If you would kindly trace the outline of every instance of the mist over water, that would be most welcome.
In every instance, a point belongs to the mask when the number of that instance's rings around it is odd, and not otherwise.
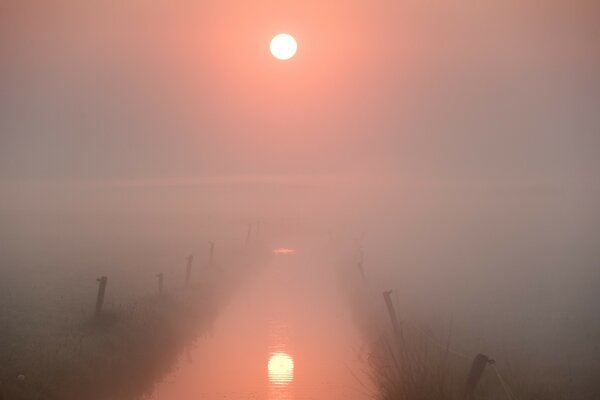
[[[208,337],[199,340],[188,355],[182,356],[177,369],[158,386],[150,397],[192,399],[200,397],[211,398],[302,399],[316,398],[363,399],[369,396],[353,374],[363,375],[364,365],[356,358],[361,345],[360,334],[352,322],[351,313],[345,308],[335,280],[335,267],[329,263],[316,261],[310,256],[300,254],[293,256],[277,256],[240,291],[226,308]],[[304,247],[304,253],[312,253],[311,249]]]
[[[119,363],[117,331],[151,331],[139,321],[152,320],[152,309],[178,329],[155,340],[174,350],[140,364],[165,365],[141,385],[149,398],[359,399],[384,396],[376,356],[380,338],[392,330],[382,293],[389,289],[407,342],[427,338],[425,355],[447,348],[470,357],[468,362],[442,360],[445,383],[456,380],[461,392],[473,357],[480,352],[491,357],[519,399],[556,398],[592,399],[600,393],[595,377],[600,369],[600,182],[600,46],[600,7],[592,1],[441,3],[285,0],[280,2],[120,2],[10,1],[0,5],[0,380],[0,398],[68,399],[69,380],[100,379],[95,363]],[[105,305],[116,325],[89,328],[99,277],[109,276]],[[278,32],[291,32],[299,43],[296,56],[283,64],[269,55],[269,40]],[[72,361],[89,366],[89,377],[47,378],[46,373]],[[479,395],[502,399],[502,390],[488,366]],[[194,255],[191,287],[185,290],[185,256]],[[199,314],[199,327],[178,326],[190,310]],[[155,300],[158,273],[164,273],[165,300]],[[29,391],[38,385],[53,388],[54,397]],[[32,356],[39,347],[46,357]]]

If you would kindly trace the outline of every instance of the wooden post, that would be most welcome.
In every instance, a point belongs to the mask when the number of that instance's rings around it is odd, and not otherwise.
[[[163,286],[164,274],[162,273],[160,273],[155,276],[158,278],[158,290],[159,294],[162,294],[163,292]]]
[[[209,266],[213,266],[214,262],[214,251],[215,243],[211,241],[210,243],[209,258]]]
[[[496,362],[495,361],[480,353],[474,358],[470,372],[467,380],[464,399],[472,399],[474,395],[475,390],[480,379],[484,371],[485,367],[488,363],[492,364]]]
[[[366,276],[364,271],[363,264],[362,260],[361,260],[357,263],[357,267],[361,276],[363,283],[366,283]]]
[[[359,248],[359,259],[357,263],[357,267],[361,276],[363,283],[366,283],[366,276],[364,271],[363,264],[364,257],[362,249]]]
[[[104,300],[107,282],[107,276],[103,276],[97,279],[99,283],[96,306],[95,311],[95,315],[98,316],[101,314]]]
[[[187,262],[186,272],[185,281],[185,286],[188,287],[190,283],[191,276],[191,272],[193,259],[194,258],[193,255],[191,255],[186,258]]]
[[[402,336],[401,328],[395,310],[390,294],[391,294],[392,290],[387,291],[383,291],[383,295],[388,311],[394,332],[396,336]]]
[[[252,224],[248,224],[248,228],[247,232],[246,243],[247,245],[250,241],[252,232]]]

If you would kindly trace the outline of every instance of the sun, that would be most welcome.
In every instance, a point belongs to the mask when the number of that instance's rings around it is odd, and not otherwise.
[[[296,54],[297,50],[297,43],[293,36],[286,33],[281,33],[275,36],[274,36],[270,43],[270,51],[274,57],[280,60],[289,60]]]
[[[272,383],[279,384],[287,384],[293,380],[294,368],[294,362],[292,358],[289,354],[282,352],[277,352],[270,355],[268,362],[268,373],[269,379]]]

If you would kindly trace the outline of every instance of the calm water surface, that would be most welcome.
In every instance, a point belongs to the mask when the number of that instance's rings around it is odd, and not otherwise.
[[[334,272],[331,266],[309,263],[293,254],[279,254],[238,293],[224,310],[214,326],[212,335],[200,339],[180,361],[171,376],[157,386],[151,398],[165,400],[259,399],[276,400],[334,399],[357,400],[369,398],[364,363],[359,360],[361,341],[348,313],[338,295]]]

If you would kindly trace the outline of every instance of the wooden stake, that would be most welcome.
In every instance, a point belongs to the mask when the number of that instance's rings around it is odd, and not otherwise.
[[[366,283],[366,276],[364,270],[363,264],[363,260],[364,258],[362,249],[359,248],[359,260],[357,264],[357,267],[361,276],[363,283]]]
[[[209,260],[209,266],[213,266],[214,264],[214,251],[215,243],[211,241],[210,243]]]
[[[484,371],[485,367],[488,363],[492,364],[496,362],[495,361],[480,353],[474,358],[470,372],[467,381],[465,393],[465,399],[472,399],[476,388]]]
[[[98,316],[101,314],[104,300],[107,282],[107,276],[103,276],[97,279],[99,283],[95,312],[95,315]]]
[[[188,287],[190,283],[191,276],[192,264],[194,258],[193,255],[191,255],[186,258],[187,262],[186,272],[185,281],[185,286]]]
[[[246,244],[248,244],[250,241],[252,233],[252,224],[248,224],[248,227],[246,240]]]
[[[396,315],[395,308],[390,295],[393,290],[385,291],[384,290],[383,295],[388,311],[394,332],[396,336],[402,336],[401,327]]]
[[[162,294],[163,292],[163,286],[164,274],[162,273],[160,273],[155,276],[158,278],[158,290],[159,294]]]

